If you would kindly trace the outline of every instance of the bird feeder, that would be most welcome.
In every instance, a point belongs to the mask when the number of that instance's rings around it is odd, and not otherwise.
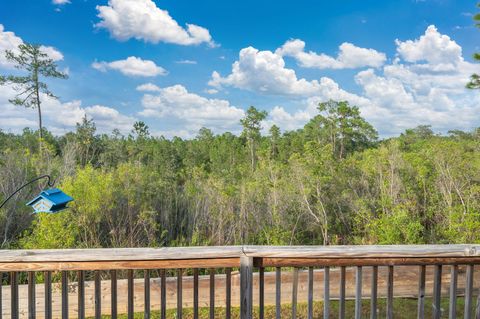
[[[74,199],[57,188],[53,188],[46,190],[42,191],[39,195],[25,205],[30,206],[34,209],[34,213],[46,212],[47,213],[55,213],[67,208],[67,204]]]

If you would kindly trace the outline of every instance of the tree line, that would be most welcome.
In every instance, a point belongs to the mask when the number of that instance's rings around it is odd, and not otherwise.
[[[32,214],[25,202],[40,191],[44,185],[33,185],[0,210],[0,244],[3,248],[117,247],[251,244],[281,245],[300,244],[391,244],[480,242],[480,129],[469,132],[452,131],[445,135],[435,134],[428,125],[407,130],[398,137],[379,140],[376,131],[360,114],[358,108],[345,102],[328,101],[319,105],[318,114],[301,129],[283,132],[276,126],[272,126],[267,134],[262,134],[262,121],[267,114],[251,106],[241,121],[243,132],[238,136],[230,133],[216,134],[203,127],[193,139],[153,137],[145,123],[137,122],[126,137],[116,130],[109,134],[97,134],[95,123],[85,117],[73,132],[56,137],[43,127],[42,150],[38,149],[38,132],[27,128],[20,134],[0,132],[0,201],[29,179],[47,173],[57,178],[57,186],[75,198],[70,209],[57,214]]]

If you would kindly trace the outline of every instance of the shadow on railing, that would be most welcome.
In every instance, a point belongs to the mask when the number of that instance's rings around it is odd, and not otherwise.
[[[417,298],[417,318],[424,318],[427,305],[425,297],[432,297],[431,310],[435,319],[447,314],[449,318],[480,318],[480,302],[474,307],[474,294],[480,286],[480,272],[475,273],[474,265],[480,264],[480,246],[468,245],[417,245],[411,246],[299,246],[285,247],[251,246],[112,249],[30,250],[0,250],[0,318],[81,318],[108,315],[115,319],[121,313],[132,319],[135,312],[144,312],[144,318],[150,318],[154,310],[161,319],[174,316],[181,319],[186,308],[193,318],[199,318],[200,308],[209,307],[209,317],[213,319],[221,307],[222,316],[228,319],[232,317],[232,309],[239,307],[239,318],[244,319],[253,318],[253,308],[258,318],[264,319],[266,305],[274,306],[273,318],[281,318],[282,304],[290,304],[289,316],[296,319],[298,300],[307,302],[306,318],[329,318],[333,315],[337,318],[361,318],[369,311],[369,318],[377,318],[379,311],[378,299],[386,298],[386,318],[393,318],[393,302],[395,298]],[[314,301],[322,300],[322,310],[314,315]],[[348,299],[354,299],[353,313],[347,313],[346,304]],[[461,295],[464,301],[462,309],[457,309],[457,300]],[[448,297],[448,309],[442,310],[441,301]],[[334,314],[331,302],[336,302]]]

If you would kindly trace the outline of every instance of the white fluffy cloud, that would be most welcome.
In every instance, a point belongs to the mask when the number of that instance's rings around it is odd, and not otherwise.
[[[223,86],[231,86],[264,94],[288,96],[302,98],[316,96],[321,97],[326,100],[330,99],[341,100],[351,100],[358,104],[365,102],[361,97],[341,89],[335,81],[327,77],[323,77],[318,80],[314,80],[310,81],[303,78],[299,79],[293,69],[286,68],[284,60],[282,56],[274,52],[268,51],[260,51],[252,47],[248,47],[241,50],[239,56],[239,60],[235,62],[232,67],[232,73],[223,78],[218,72],[213,72],[212,77],[208,84],[218,89]]]
[[[335,59],[325,56],[314,62],[318,55],[304,52],[304,43],[295,39],[288,42],[274,53],[247,48],[241,51],[239,60],[234,63],[231,74],[222,78],[218,73],[214,73],[210,84],[215,86],[230,85],[238,88],[278,95],[292,95],[303,98],[293,111],[291,100],[289,109],[278,105],[272,109],[267,120],[268,127],[275,123],[285,129],[295,129],[302,126],[317,113],[316,107],[318,103],[328,99],[345,100],[360,107],[362,115],[378,129],[381,135],[386,136],[398,134],[408,128],[423,124],[431,124],[435,130],[446,132],[451,129],[471,129],[479,126],[480,100],[478,92],[468,90],[464,87],[472,73],[480,73],[480,65],[464,61],[461,47],[448,36],[440,33],[435,26],[429,26],[423,35],[416,39],[404,41],[395,40],[397,55],[392,62],[381,67],[371,68],[359,72],[354,78],[361,90],[361,94],[352,94],[341,89],[337,83],[325,76],[318,81],[308,81],[297,78],[294,70],[286,69],[281,55],[289,55],[302,54],[298,59],[300,64],[312,67],[318,62],[317,67],[338,63],[341,54]]]
[[[92,67],[100,71],[105,72],[110,69],[111,70],[116,70],[127,76],[140,77],[153,77],[161,75],[166,75],[167,71],[161,67],[156,65],[153,61],[149,60],[143,60],[140,58],[131,56],[124,60],[120,60],[109,62],[96,62],[92,63]]]
[[[294,58],[300,66],[307,68],[330,69],[342,69],[366,67],[380,67],[386,62],[386,55],[373,49],[362,48],[346,42],[340,45],[338,56],[335,58],[325,54],[318,54],[311,51],[305,53],[305,42],[298,39],[294,39],[286,42],[283,46],[276,50],[276,54],[283,56],[290,56]]]
[[[71,3],[70,0],[52,0],[52,3],[56,5],[62,5],[66,4]]]
[[[404,42],[397,39],[396,41],[398,54],[407,62],[418,62],[425,61],[433,65],[441,66],[443,65],[456,64],[463,61],[461,48],[455,41],[451,40],[449,36],[440,34],[434,25],[430,25],[425,32],[419,39],[413,40],[408,40]]]
[[[152,83],[146,83],[141,85],[140,85],[136,87],[137,92],[138,91],[145,92],[157,92],[161,91],[161,88],[156,85]]]
[[[59,135],[75,129],[76,123],[80,122],[85,115],[95,121],[97,128],[100,133],[108,133],[116,128],[125,133],[130,131],[136,118],[122,114],[115,109],[110,107],[98,105],[83,107],[81,101],[77,100],[63,103],[57,100],[42,95],[42,114],[45,127],[52,132]],[[19,132],[26,127],[37,129],[38,125],[37,111],[33,109],[28,109],[13,105],[7,100],[14,97],[15,91],[9,86],[0,86],[0,112],[2,115],[0,118],[0,129],[10,132]]]
[[[215,45],[209,32],[207,29],[193,24],[186,24],[186,29],[182,27],[170,16],[168,12],[157,7],[155,3],[151,0],[109,0],[107,6],[97,6],[98,17],[102,20],[96,24],[96,27],[107,29],[114,38],[121,41],[125,41],[132,38],[153,43],[163,42],[184,45],[197,45],[201,43],[206,43],[212,46]]]
[[[161,118],[172,117],[183,122],[182,126],[191,132],[195,132],[203,126],[209,127],[216,131],[235,130],[238,125],[239,121],[244,115],[244,110],[231,105],[228,101],[219,99],[209,99],[190,92],[182,85],[178,85],[162,88],[154,87],[150,86],[141,88],[159,92],[155,94],[144,94],[142,101],[143,109],[139,114],[145,117]]]
[[[14,33],[15,32],[5,31],[4,26],[0,23],[0,68],[13,68],[13,64],[5,58],[5,51],[10,50],[14,52],[18,52],[18,46],[23,43],[23,40]],[[49,56],[52,60],[57,61],[63,60],[63,54],[56,49],[50,46],[41,46],[41,50]]]

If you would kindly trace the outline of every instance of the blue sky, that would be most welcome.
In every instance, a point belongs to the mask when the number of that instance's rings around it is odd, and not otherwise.
[[[471,129],[479,126],[480,99],[478,93],[463,88],[471,72],[480,72],[480,66],[473,62],[471,56],[478,48],[479,30],[473,27],[472,14],[476,12],[475,1],[434,0],[370,1],[259,1],[113,0],[107,1],[73,0],[0,1],[0,51],[12,49],[22,41],[41,44],[70,76],[69,80],[49,80],[50,88],[61,98],[56,102],[45,97],[43,102],[46,127],[58,135],[71,130],[84,114],[96,121],[99,132],[111,132],[115,127],[127,134],[136,120],[146,121],[154,135],[193,137],[201,126],[209,127],[216,132],[239,131],[239,121],[250,104],[270,112],[264,127],[277,123],[284,131],[299,128],[315,115],[317,103],[329,99],[346,100],[359,106],[362,113],[379,131],[382,136],[397,135],[406,128],[428,123],[441,133],[453,129]],[[36,112],[12,106],[7,101],[14,93],[11,87],[1,87],[0,92],[0,129],[9,132],[19,132],[25,126],[36,128]],[[16,72],[0,53],[0,72],[4,74]]]

